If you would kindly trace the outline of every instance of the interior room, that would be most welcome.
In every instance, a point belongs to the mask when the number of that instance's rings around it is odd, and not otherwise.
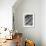
[[[46,46],[46,0],[0,0],[0,46]]]

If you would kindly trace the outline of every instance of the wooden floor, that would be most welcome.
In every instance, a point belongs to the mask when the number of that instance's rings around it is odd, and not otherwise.
[[[2,43],[0,46],[16,46],[15,43],[15,39],[11,40],[6,40],[6,42]]]

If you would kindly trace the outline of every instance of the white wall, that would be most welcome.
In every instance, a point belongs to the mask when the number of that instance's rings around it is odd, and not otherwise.
[[[27,38],[35,41],[36,46],[41,46],[41,1],[39,0],[23,0],[16,8],[16,5],[14,5],[13,9],[14,15],[15,19],[14,17],[15,21],[15,28],[19,31],[17,32],[22,32],[23,33],[23,37],[26,39]],[[29,28],[30,27],[26,28],[26,26],[24,29],[23,24],[23,14],[26,13],[32,13],[33,11],[35,18],[35,27]]]
[[[16,1],[17,0],[0,0],[0,27],[6,27],[10,29],[12,28],[12,7]]]
[[[46,46],[46,0],[42,0],[41,3],[41,34],[42,42],[42,46]]]
[[[46,46],[46,0],[24,0],[18,5],[16,2],[17,6],[16,8],[16,5],[13,6],[13,10],[15,18],[14,17],[15,21],[15,29],[19,30],[18,31],[18,32],[22,32],[23,33],[25,38],[31,39],[35,41],[36,46]],[[29,13],[33,12],[35,16],[35,27],[33,28],[24,28],[23,25],[23,14],[27,12],[28,13],[29,11]],[[27,36],[27,34],[28,34],[28,35]]]

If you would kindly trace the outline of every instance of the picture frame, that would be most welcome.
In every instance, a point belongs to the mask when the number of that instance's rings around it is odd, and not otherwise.
[[[34,27],[34,13],[25,13],[23,16],[23,26],[26,27]]]

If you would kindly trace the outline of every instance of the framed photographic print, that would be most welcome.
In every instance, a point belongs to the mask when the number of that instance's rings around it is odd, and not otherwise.
[[[25,13],[23,16],[23,23],[24,27],[34,27],[34,14],[32,13]]]

